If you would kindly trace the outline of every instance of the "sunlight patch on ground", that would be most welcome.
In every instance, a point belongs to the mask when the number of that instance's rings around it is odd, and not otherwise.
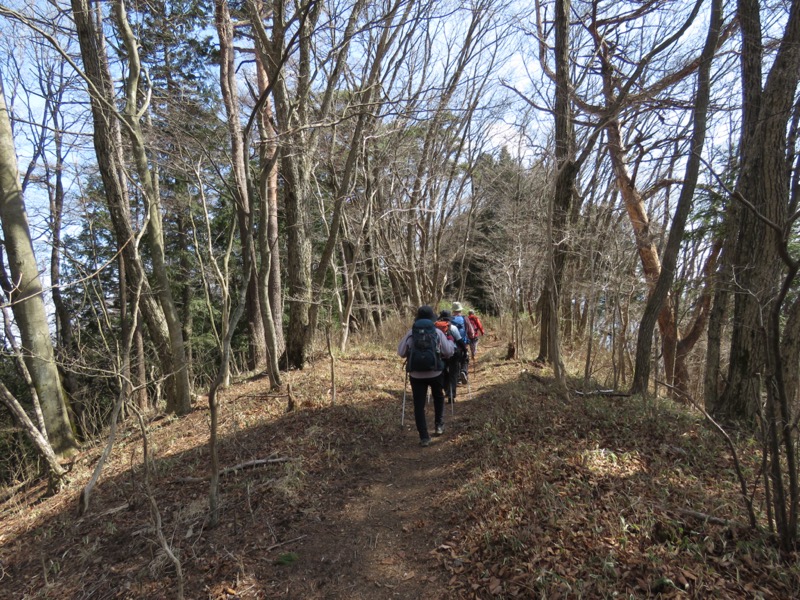
[[[644,470],[644,464],[639,456],[638,452],[616,452],[612,450],[604,448],[596,448],[592,450],[587,450],[581,453],[580,460],[581,464],[597,475],[621,477],[628,477]]]

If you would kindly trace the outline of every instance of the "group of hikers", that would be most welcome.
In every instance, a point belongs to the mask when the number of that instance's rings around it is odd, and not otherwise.
[[[468,368],[470,360],[475,358],[479,338],[485,334],[482,322],[471,309],[465,317],[461,302],[454,302],[450,310],[442,310],[437,318],[432,307],[427,305],[419,306],[414,324],[401,340],[398,347],[398,355],[406,359],[406,370],[411,385],[415,419],[421,446],[427,447],[431,441],[425,415],[425,405],[429,389],[433,399],[435,421],[434,435],[439,436],[444,433],[444,412],[445,396],[449,404],[455,402],[457,386],[461,383],[468,384],[469,380]]]

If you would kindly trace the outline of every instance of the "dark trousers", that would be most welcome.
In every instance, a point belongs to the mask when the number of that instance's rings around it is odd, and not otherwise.
[[[464,350],[466,351],[460,352],[460,359],[461,363],[460,366],[460,370],[466,375],[468,374],[470,358],[470,354],[468,350]]]
[[[434,403],[435,425],[443,425],[444,403],[444,391],[442,385],[442,377],[438,376],[433,378],[421,379],[410,377],[413,398],[415,422],[421,440],[430,438],[428,431],[425,413],[425,407],[428,389],[430,388]]]
[[[454,400],[456,397],[456,393],[459,376],[460,366],[460,358],[455,355],[453,357],[447,360],[445,370],[443,373],[443,384],[445,396],[450,400]]]

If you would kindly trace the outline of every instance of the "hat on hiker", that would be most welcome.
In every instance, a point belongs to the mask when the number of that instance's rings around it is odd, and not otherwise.
[[[452,315],[450,311],[448,310],[442,310],[439,315],[439,318],[444,320],[445,319],[450,319]]]
[[[454,302],[452,305],[452,311],[455,312],[461,312],[463,309],[462,304],[458,302]]]
[[[474,311],[475,310],[469,310],[468,313],[469,315],[473,315],[475,314]]]
[[[422,319],[428,319],[432,320],[436,319],[434,311],[431,306],[427,305],[419,306],[416,316],[417,320]]]

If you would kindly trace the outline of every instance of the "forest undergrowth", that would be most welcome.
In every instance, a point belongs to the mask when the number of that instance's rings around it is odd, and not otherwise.
[[[699,598],[793,598],[800,589],[800,569],[796,557],[780,557],[766,533],[749,530],[729,450],[697,413],[664,400],[644,402],[637,397],[575,396],[566,404],[550,391],[550,372],[527,360],[506,360],[502,340],[487,340],[473,365],[470,386],[460,386],[458,402],[447,408],[445,433],[428,448],[419,448],[410,399],[400,427],[405,373],[390,344],[363,346],[335,359],[335,404],[328,359],[322,356],[306,370],[288,373],[296,408],[287,413],[287,395],[269,393],[267,378],[248,378],[228,388],[222,396],[220,435],[222,468],[220,526],[207,529],[208,409],[201,401],[186,418],[154,418],[146,424],[152,461],[150,487],[165,538],[179,563],[186,598]],[[178,572],[158,541],[155,517],[144,481],[141,434],[133,419],[125,425],[85,515],[77,517],[78,496],[102,450],[103,439],[83,450],[72,463],[67,488],[55,497],[45,497],[45,482],[31,482],[0,504],[0,594],[4,598],[177,598]],[[760,452],[753,440],[743,433],[734,438],[759,509]]]

